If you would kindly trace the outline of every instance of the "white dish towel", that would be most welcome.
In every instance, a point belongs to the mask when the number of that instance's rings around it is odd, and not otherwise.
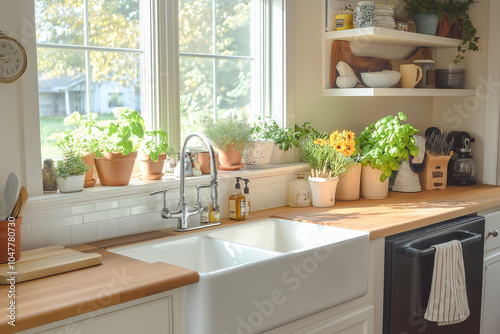
[[[470,314],[467,296],[462,248],[460,241],[454,240],[449,242],[431,246],[436,249],[435,256],[431,289],[428,303],[424,318],[429,321],[437,322],[438,326],[454,324],[464,321]]]

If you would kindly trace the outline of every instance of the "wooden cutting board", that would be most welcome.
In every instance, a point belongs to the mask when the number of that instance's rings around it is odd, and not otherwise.
[[[0,284],[11,284],[7,280],[12,276],[11,272],[16,272],[15,277],[17,283],[57,274],[100,264],[102,260],[101,254],[95,253],[84,253],[61,246],[51,246],[22,252],[20,260],[16,261],[14,271],[7,263],[0,265]]]

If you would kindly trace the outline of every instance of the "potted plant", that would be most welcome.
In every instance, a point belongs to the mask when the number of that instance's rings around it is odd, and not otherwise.
[[[138,159],[141,172],[140,179],[147,180],[159,180],[164,174],[163,169],[167,154],[172,156],[173,151],[168,144],[168,133],[160,128],[150,131],[146,131],[146,135],[149,138],[143,140],[139,149]]]
[[[99,150],[99,140],[95,137],[97,113],[92,113],[89,119],[86,114],[82,116],[79,112],[74,112],[64,119],[64,125],[73,127],[60,133],[56,133],[50,136],[49,139],[55,139],[55,144],[63,154],[65,156],[80,156],[89,168],[85,175],[85,187],[91,187],[97,182],[93,177],[95,153]]]
[[[85,172],[89,169],[85,163],[80,156],[68,156],[59,161],[58,162],[55,171],[55,175],[60,192],[63,193],[77,192],[82,190],[84,186],[85,176]]]
[[[278,164],[287,162],[286,153],[294,148],[300,148],[300,139],[312,132],[318,133],[310,126],[310,122],[305,122],[302,127],[297,125],[292,128],[290,126],[286,127],[280,127],[275,120],[269,117],[262,118],[260,116],[255,126],[254,131],[260,138],[274,141],[274,143],[270,163],[274,164]],[[289,159],[290,162],[295,161],[294,157]]]
[[[218,118],[217,120],[209,119],[205,120],[203,126],[203,132],[212,142],[219,154],[220,170],[235,170],[245,166],[241,163],[242,157],[242,153],[245,147],[249,145],[253,130],[249,123],[244,119],[239,119],[236,115],[231,115],[224,118]]]
[[[339,181],[337,186],[336,197],[337,200],[358,200],[360,196],[361,168],[361,159],[360,150],[359,146],[360,142],[359,138],[355,136],[354,132],[344,130],[340,135],[347,140],[354,140],[355,145],[354,152],[348,158],[352,160],[352,164],[349,168],[347,172],[339,175]]]
[[[419,33],[431,35],[436,35],[440,15],[442,12],[442,5],[440,1],[434,0],[403,0],[406,6],[405,9],[408,13],[411,13],[416,25],[418,34]]]
[[[360,147],[362,159],[361,196],[365,198],[374,199],[382,199],[387,197],[388,193],[388,181],[393,171],[398,170],[401,160],[405,161],[409,159],[409,154],[414,156],[418,155],[418,149],[412,136],[420,131],[409,124],[401,124],[400,121],[408,121],[405,113],[399,112],[397,116],[389,115],[366,127],[360,136]]]
[[[135,161],[140,140],[144,137],[145,130],[144,121],[138,112],[127,108],[114,108],[113,113],[117,119],[98,126],[101,131],[99,139],[100,145],[100,151],[96,153],[95,163],[101,184],[108,186],[117,186],[128,185],[130,180]]]
[[[309,134],[302,145],[302,159],[310,165],[311,169],[311,177],[309,177],[309,181],[311,188],[312,204],[316,207],[332,207],[335,203],[335,194],[339,175],[347,173],[349,169],[355,162],[350,157],[355,149],[355,143],[354,138],[347,138],[337,131],[329,135],[325,133]]]

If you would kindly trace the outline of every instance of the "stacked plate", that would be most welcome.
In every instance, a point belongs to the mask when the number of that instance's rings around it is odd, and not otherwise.
[[[376,4],[375,7],[375,27],[379,27],[391,29],[395,29],[395,13],[394,9],[391,5],[381,4]]]

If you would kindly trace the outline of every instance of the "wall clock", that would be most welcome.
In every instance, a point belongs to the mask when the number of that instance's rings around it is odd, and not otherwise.
[[[7,83],[13,82],[21,77],[24,73],[26,69],[27,63],[27,56],[25,51],[21,44],[13,38],[9,37],[4,34],[0,32],[0,82]]]

